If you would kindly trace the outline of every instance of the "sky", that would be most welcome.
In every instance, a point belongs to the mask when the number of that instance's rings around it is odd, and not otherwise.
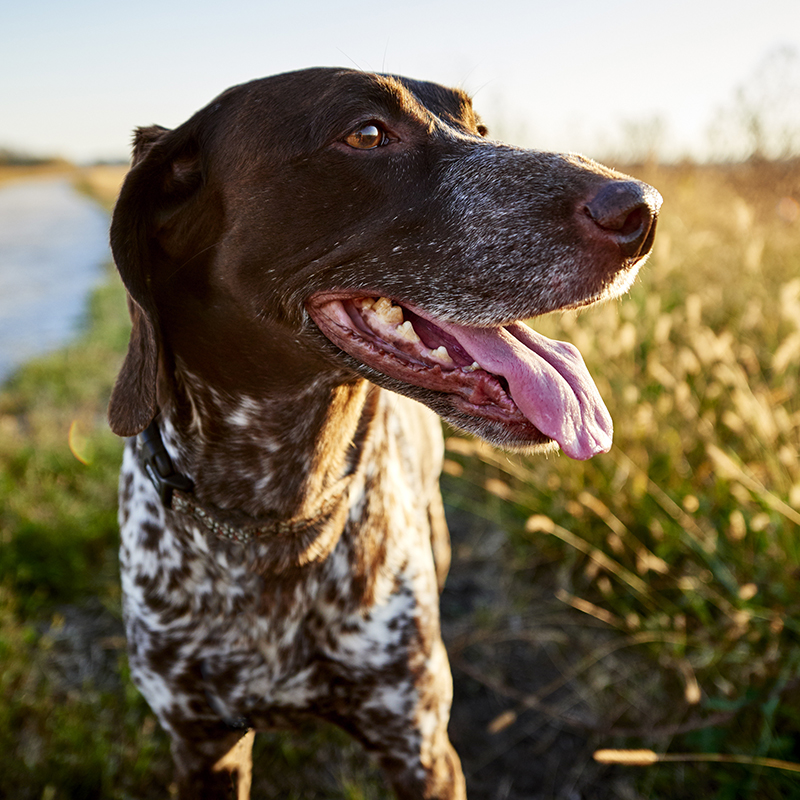
[[[619,143],[625,126],[659,118],[664,137],[663,148],[670,157],[707,155],[709,126],[769,54],[787,46],[800,53],[800,0],[667,0],[658,3],[645,0],[408,0],[401,2],[349,0],[216,0],[139,0],[126,4],[115,0],[2,0],[0,19],[0,146],[39,155],[59,155],[79,162],[127,158],[132,128],[146,124],[178,125],[227,87],[254,78],[310,66],[331,65],[395,73],[464,88],[474,96],[475,107],[497,137],[525,146],[598,155]]]

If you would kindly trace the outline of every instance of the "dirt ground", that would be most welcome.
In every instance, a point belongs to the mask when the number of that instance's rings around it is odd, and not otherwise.
[[[591,758],[594,750],[608,745],[592,733],[597,724],[588,686],[570,677],[576,662],[598,643],[594,636],[587,642],[587,628],[576,624],[576,613],[554,598],[552,585],[538,586],[524,570],[508,570],[512,560],[506,535],[489,523],[452,511],[449,516],[455,558],[441,602],[443,630],[451,660],[454,682],[454,701],[450,727],[451,738],[461,757],[471,800],[633,800],[638,797],[631,787],[630,776],[598,764]]]

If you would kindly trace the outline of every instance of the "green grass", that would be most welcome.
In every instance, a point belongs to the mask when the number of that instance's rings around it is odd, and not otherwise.
[[[120,460],[120,441],[108,430],[104,419],[103,398],[108,397],[128,328],[122,289],[110,282],[95,293],[88,311],[87,333],[68,348],[31,363],[10,380],[0,397],[0,514],[3,544],[0,554],[0,582],[13,591],[26,613],[46,604],[71,600],[78,596],[109,593],[115,568],[111,549],[117,539],[114,476]],[[70,448],[70,428],[75,450],[85,463],[79,460]]]
[[[630,294],[614,304],[538,321],[537,329],[579,345],[616,422],[613,452],[581,464],[562,457],[513,457],[451,432],[443,485],[448,503],[493,520],[508,531],[513,544],[511,570],[546,585],[589,626],[606,630],[605,648],[581,677],[595,717],[605,721],[600,746],[767,757],[800,762],[800,385],[800,217],[792,216],[800,198],[800,169],[763,165],[761,170],[680,167],[637,173],[663,191],[665,203],[654,255]],[[123,645],[115,635],[104,645],[113,667],[110,684],[70,681],[63,676],[65,608],[97,603],[110,620],[120,620],[115,509],[121,442],[106,429],[105,408],[129,329],[123,291],[112,278],[93,295],[84,332],[70,347],[27,365],[0,392],[0,795],[18,798],[148,797],[167,790],[170,772],[166,738],[128,679]],[[643,798],[800,798],[797,778],[778,770],[717,762],[633,766]],[[258,745],[271,777],[298,767],[312,769],[325,797],[377,798],[384,793],[362,756],[338,734],[322,730],[300,737],[272,736]],[[310,796],[307,789],[266,782],[281,796]]]
[[[58,674],[60,604],[82,604],[95,597],[114,619],[120,617],[117,556],[116,483],[122,444],[106,427],[104,408],[127,338],[128,326],[123,289],[111,279],[93,294],[87,313],[85,333],[70,347],[30,363],[9,381],[0,395],[0,710],[0,797],[33,798],[145,797],[153,780],[166,782],[169,768],[166,738],[127,677],[122,642],[109,642],[112,659],[116,656],[118,685],[111,690],[71,683]]]

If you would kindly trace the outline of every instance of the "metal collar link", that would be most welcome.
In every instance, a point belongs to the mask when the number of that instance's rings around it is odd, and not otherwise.
[[[318,524],[331,514],[344,498],[353,476],[347,476],[338,482],[313,517],[303,518],[254,520],[251,524],[237,524],[224,518],[224,512],[203,506],[193,496],[194,485],[189,477],[176,471],[172,461],[164,446],[157,422],[153,422],[137,437],[139,462],[155,488],[165,508],[191,517],[211,534],[241,544],[246,544],[258,537],[270,534],[284,535],[301,533]]]

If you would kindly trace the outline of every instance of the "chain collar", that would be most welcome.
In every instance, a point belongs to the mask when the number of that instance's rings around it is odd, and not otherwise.
[[[193,495],[194,485],[189,477],[176,471],[171,458],[166,450],[157,424],[154,420],[137,438],[138,460],[157,492],[165,509],[189,516],[212,535],[244,545],[260,537],[271,535],[285,536],[304,532],[329,516],[341,502],[353,476],[344,477],[332,487],[313,518],[297,517],[288,519],[264,518],[243,524],[231,521],[228,517],[234,515],[217,509],[202,505]]]

